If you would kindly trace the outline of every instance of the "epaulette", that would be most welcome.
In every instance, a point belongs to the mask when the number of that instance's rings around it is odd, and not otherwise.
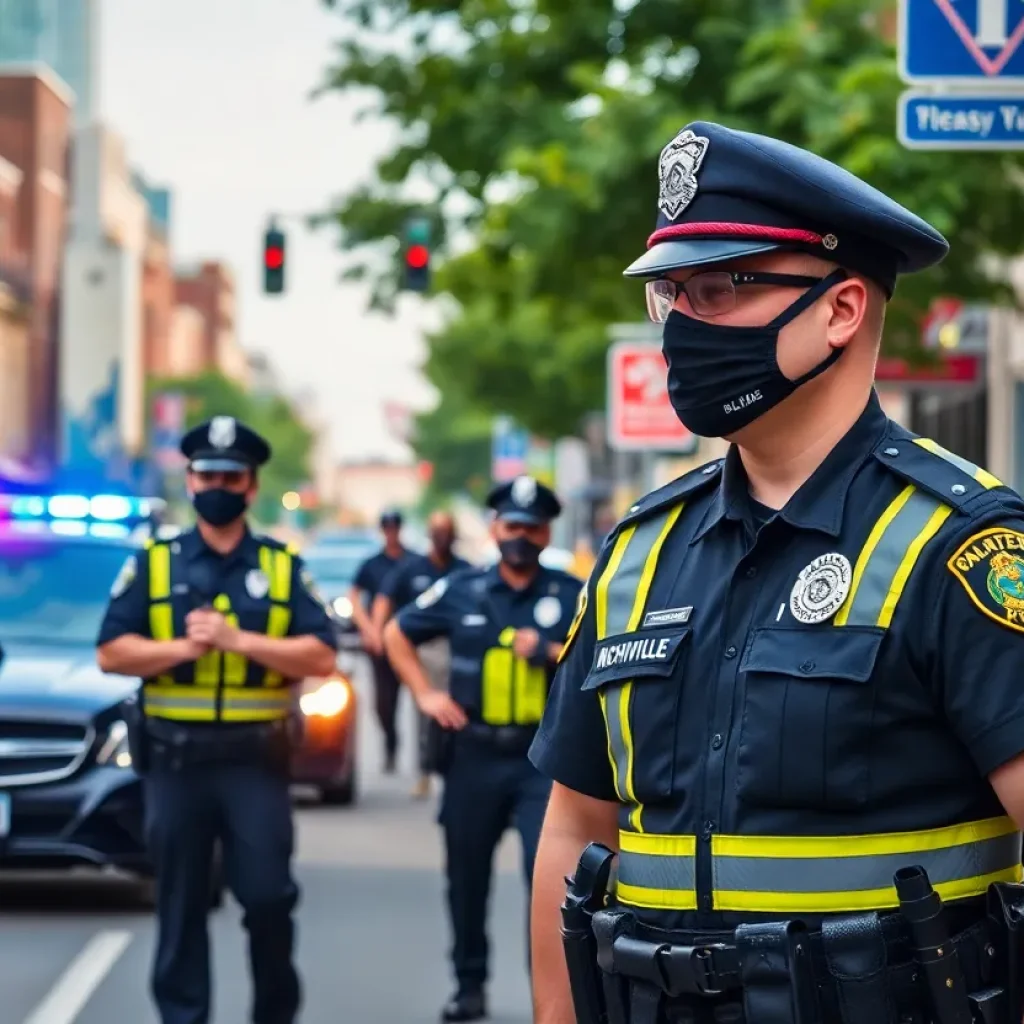
[[[717,484],[721,477],[724,459],[717,459],[689,472],[649,493],[628,509],[626,514],[619,523],[620,527],[646,518],[658,510],[678,503],[696,493]]]
[[[300,554],[300,547],[292,541],[285,541],[266,534],[256,535],[255,539],[259,545],[272,548],[278,550],[283,550],[294,556]]]
[[[976,503],[989,504],[996,496],[990,492],[1007,487],[1000,480],[982,468],[943,448],[930,439],[921,437],[892,422],[889,429],[873,451],[874,457],[894,473],[958,511],[970,515],[975,509],[968,507]]]

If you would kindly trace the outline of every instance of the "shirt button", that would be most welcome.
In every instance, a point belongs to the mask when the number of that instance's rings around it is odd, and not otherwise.
[[[723,744],[723,739],[721,735],[717,733],[712,737],[711,745],[714,750],[717,750],[721,748]]]
[[[745,574],[748,579],[754,578],[757,574],[757,568],[754,566],[749,566],[746,571]]]
[[[736,646],[729,646],[725,652],[725,658],[730,659],[735,658],[738,652]]]

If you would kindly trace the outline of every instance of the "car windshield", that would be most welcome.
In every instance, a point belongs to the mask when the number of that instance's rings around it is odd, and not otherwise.
[[[0,548],[0,643],[94,644],[108,602],[112,584],[131,549],[114,544],[49,544]]]
[[[317,585],[333,587],[347,586],[352,583],[359,567],[375,551],[374,547],[359,545],[336,545],[309,549],[301,555]]]

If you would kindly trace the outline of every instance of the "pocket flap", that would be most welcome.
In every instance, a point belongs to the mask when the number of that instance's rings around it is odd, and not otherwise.
[[[582,690],[596,689],[613,682],[625,680],[664,679],[672,675],[691,629],[687,627],[682,629],[642,630],[610,637],[596,644],[592,667],[583,685]]]
[[[740,670],[786,675],[805,679],[830,678],[864,683],[871,677],[885,631],[882,627],[827,626],[810,628],[764,628],[756,630],[741,662]]]

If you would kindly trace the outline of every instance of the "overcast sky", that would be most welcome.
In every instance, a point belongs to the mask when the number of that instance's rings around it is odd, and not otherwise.
[[[312,103],[306,98],[328,61],[341,23],[316,0],[102,0],[100,107],[106,121],[126,138],[130,160],[153,182],[174,189],[172,239],[176,260],[223,259],[232,266],[238,282],[240,337],[245,347],[269,354],[290,389],[314,388],[338,457],[403,454],[402,447],[389,440],[381,409],[384,399],[429,406],[432,390],[419,378],[422,328],[435,319],[414,296],[404,300],[400,316],[392,320],[366,314],[363,289],[338,281],[342,265],[330,228],[313,234],[297,223],[288,228],[288,292],[282,299],[261,296],[260,259],[265,218],[272,211],[301,214],[323,209],[331,197],[367,177],[373,156],[385,150],[392,130],[380,123],[353,123],[360,99],[332,94]]]

